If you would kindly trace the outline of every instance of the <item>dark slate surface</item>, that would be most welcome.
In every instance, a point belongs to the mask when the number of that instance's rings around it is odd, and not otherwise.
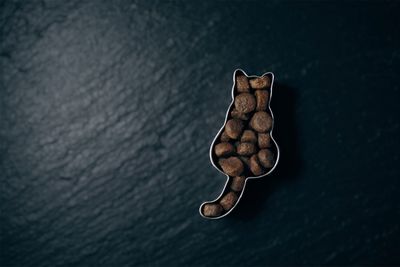
[[[399,27],[399,3],[352,2],[344,5],[314,1],[269,3],[158,1],[152,3],[123,1],[1,1],[0,154],[1,266],[63,266],[193,265],[400,264],[399,97],[400,46]],[[276,138],[282,149],[282,159],[275,173],[267,179],[251,181],[243,200],[233,214],[219,221],[201,219],[197,210],[202,201],[215,199],[226,179],[211,166],[208,156],[209,145],[222,123],[229,104],[233,70],[239,67],[251,74],[275,73],[277,82],[272,103],[276,119]]]

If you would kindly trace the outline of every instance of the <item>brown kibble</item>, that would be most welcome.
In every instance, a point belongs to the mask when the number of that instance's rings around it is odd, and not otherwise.
[[[219,204],[205,204],[203,208],[203,215],[207,217],[215,217],[220,216],[223,210],[222,206]]]
[[[249,130],[245,130],[243,133],[241,138],[241,142],[248,142],[255,143],[257,142],[257,138],[255,133],[253,132],[255,131]]]
[[[259,163],[257,155],[253,155],[250,159],[250,169],[252,173],[256,176],[263,174],[263,170],[260,164]]]
[[[258,145],[260,149],[268,148],[271,147],[271,138],[269,133],[258,133]]]
[[[256,110],[259,111],[264,111],[267,109],[269,98],[269,92],[265,90],[257,90],[256,92],[255,90],[256,102]]]
[[[240,112],[234,108],[231,112],[231,116],[234,118],[242,120],[248,120],[249,118],[249,114],[245,114]]]
[[[249,92],[250,86],[249,88],[248,78],[246,76],[242,75],[236,77],[236,87],[238,92]]]
[[[264,76],[256,78],[250,80],[250,86],[254,89],[262,89],[266,88],[270,86],[270,78],[267,76]]]
[[[258,156],[259,161],[261,164],[263,166],[268,169],[272,168],[274,165],[274,155],[272,151],[268,149],[263,149],[259,151]]]
[[[243,127],[243,124],[241,120],[237,119],[231,119],[229,120],[228,120],[225,127],[225,131],[229,137],[233,139],[237,139],[240,135],[242,131]]]
[[[266,132],[271,130],[272,126],[272,117],[267,113],[263,111],[259,111],[255,113],[251,119],[250,124],[251,127],[258,132]]]
[[[223,142],[218,144],[215,146],[215,154],[219,157],[225,157],[230,155],[235,152],[235,149],[233,145],[227,142]]]
[[[245,181],[245,177],[243,176],[235,176],[237,177],[233,177],[230,188],[235,191],[238,192],[242,191],[242,190],[244,186]]]
[[[238,198],[235,192],[230,192],[224,196],[220,201],[220,203],[224,210],[228,211],[229,210],[236,204]]]
[[[240,112],[241,113],[248,113],[252,111],[256,108],[256,100],[254,96],[252,94],[248,93],[241,93],[235,97],[235,102],[234,102],[236,110]]]
[[[230,139],[226,132],[227,131],[223,131],[220,137],[221,142],[228,142]]]
[[[219,160],[219,164],[221,167],[224,173],[230,176],[237,176],[241,175],[244,169],[243,163],[242,162],[239,158],[235,157],[230,157],[226,159],[221,159]]]
[[[237,154],[241,155],[242,156],[249,156],[255,153],[256,153],[256,148],[254,143],[242,142],[237,146]]]

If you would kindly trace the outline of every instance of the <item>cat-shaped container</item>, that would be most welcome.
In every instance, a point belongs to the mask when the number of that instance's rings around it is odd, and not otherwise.
[[[224,124],[218,132],[211,145],[209,154],[212,165],[220,172],[227,176],[227,180],[221,193],[215,200],[205,202],[200,206],[199,211],[202,217],[209,219],[219,219],[229,214],[237,205],[242,197],[245,190],[246,183],[251,179],[257,179],[265,177],[271,173],[275,168],[279,160],[280,154],[279,148],[272,134],[274,126],[274,117],[270,105],[274,80],[274,75],[270,71],[260,76],[250,76],[240,69],[236,69],[233,74],[232,101],[226,114]]]

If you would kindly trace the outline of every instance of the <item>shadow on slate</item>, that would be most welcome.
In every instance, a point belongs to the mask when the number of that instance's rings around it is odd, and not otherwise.
[[[270,195],[274,193],[278,188],[286,183],[294,180],[298,178],[301,171],[302,160],[299,153],[300,149],[296,127],[295,115],[296,101],[296,90],[282,83],[276,82],[273,88],[273,95],[271,101],[271,108],[274,115],[274,125],[273,136],[279,146],[281,154],[277,167],[271,174],[263,178],[248,181],[242,198],[235,210],[232,213],[230,217],[237,219],[249,220],[257,217],[260,212],[268,212],[265,205]]]

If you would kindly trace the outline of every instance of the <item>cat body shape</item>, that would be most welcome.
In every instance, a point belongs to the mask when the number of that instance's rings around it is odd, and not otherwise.
[[[213,166],[219,171],[227,176],[227,180],[221,193],[215,200],[205,202],[200,206],[199,211],[202,217],[209,219],[218,219],[227,215],[236,207],[243,195],[247,181],[251,179],[258,179],[269,175],[275,168],[279,160],[280,154],[279,148],[272,135],[274,124],[274,117],[270,105],[274,80],[274,75],[270,71],[260,76],[248,76],[242,69],[236,69],[233,75],[232,100],[227,112],[224,123],[214,139],[210,147],[210,159]]]

